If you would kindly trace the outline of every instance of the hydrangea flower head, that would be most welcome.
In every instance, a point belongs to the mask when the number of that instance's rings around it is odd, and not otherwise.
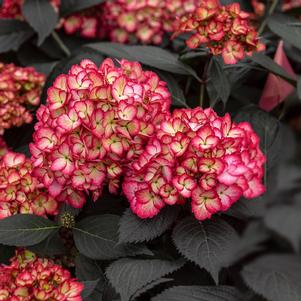
[[[6,151],[5,155],[0,158],[0,219],[4,218],[8,216],[20,213],[32,213],[40,216],[53,215],[57,214],[58,202],[48,195],[43,187],[32,174],[32,165],[29,159],[26,159],[23,154],[15,153],[10,151]]]
[[[104,7],[104,11],[110,34],[111,40],[123,43],[137,40],[138,41],[145,44],[159,44],[162,42],[164,34],[172,32],[174,28],[176,17],[181,17],[187,13],[192,12],[197,6],[198,1],[194,0],[168,0],[164,1],[154,0],[141,0],[143,1],[134,0],[128,1],[122,0],[116,1],[107,1]]]
[[[243,196],[249,199],[260,195],[266,190],[261,182],[264,172],[263,165],[266,159],[259,148],[259,139],[249,124],[245,122],[237,124],[233,122],[228,114],[221,118],[211,109],[206,109],[196,108],[175,110],[172,115],[162,122],[159,129],[151,139],[143,152],[136,161],[131,164],[123,185],[123,191],[129,201],[133,212],[142,218],[149,218],[155,216],[165,205],[183,204],[190,200],[192,211],[198,220],[204,220],[209,218],[214,214],[228,209]]]
[[[108,0],[104,4],[86,10],[70,16],[65,19],[63,25],[66,32],[70,34],[78,32],[83,36],[92,38],[105,36],[116,42],[124,43],[129,42],[139,42],[145,44],[161,44],[165,33],[171,33],[175,28],[175,24],[176,16],[179,17],[191,12],[197,7],[198,0],[167,0],[163,1],[155,0]]]
[[[39,258],[32,252],[25,250],[19,250],[11,260],[10,265],[0,265],[0,300],[22,301],[41,300],[81,301],[82,299],[81,295],[84,285],[71,276],[70,272],[57,265],[50,259]]]
[[[18,67],[13,64],[6,64],[0,63],[0,135],[3,134],[4,130],[15,126],[20,126],[25,123],[30,123],[32,120],[32,116],[27,107],[32,106],[37,106],[40,101],[40,96],[42,87],[45,81],[45,75],[38,73],[33,67],[25,67],[27,68]]]
[[[30,145],[32,156],[35,176],[49,189],[49,194],[78,208],[82,207],[85,201],[85,192],[91,192],[95,201],[101,193],[103,185],[108,183],[110,192],[117,192],[120,176],[126,163],[134,159],[143,152],[143,147],[154,133],[156,128],[168,114],[171,101],[171,97],[165,82],[161,81],[155,73],[148,71],[143,71],[139,63],[123,60],[119,61],[120,67],[116,67],[111,59],[106,59],[99,68],[89,60],[84,60],[79,64],[72,67],[67,75],[63,74],[57,77],[52,86],[48,90],[47,104],[40,107],[37,113],[38,122],[35,126],[34,143]]]
[[[255,30],[249,23],[249,14],[243,11],[241,11],[239,3],[233,3],[226,6],[223,6],[219,4],[218,0],[203,0],[194,12],[184,16],[180,20],[179,24],[174,36],[184,32],[193,34],[187,39],[186,43],[189,48],[196,48],[201,45],[205,45],[213,55],[217,55],[221,54],[226,64],[234,64],[245,57],[245,55],[250,55],[254,52],[264,50],[265,46],[261,43],[260,43]]]

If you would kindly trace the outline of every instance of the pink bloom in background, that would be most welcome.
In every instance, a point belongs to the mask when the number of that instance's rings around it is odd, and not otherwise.
[[[22,6],[24,2],[24,0],[3,0],[2,3],[2,5],[0,7],[0,18],[10,18],[23,20],[24,18],[22,15]],[[49,0],[50,4],[51,3],[55,10],[58,10],[58,8],[60,4],[60,0]]]
[[[64,269],[59,265],[54,264],[53,260],[38,257],[32,252],[25,250],[19,250],[11,260],[9,265],[0,265],[0,300],[10,300],[17,301],[22,300],[26,301],[37,300],[53,300],[76,301],[82,301],[81,293],[84,287],[84,285],[71,276],[70,272]]]
[[[13,64],[4,64],[0,62],[0,135],[4,134],[4,130],[12,127],[19,126],[25,123],[30,123],[32,120],[32,116],[30,112],[27,108],[29,106],[36,106],[39,104],[41,91],[45,81],[45,76],[42,74],[37,72],[34,68],[30,67],[23,68],[16,66]]]
[[[83,207],[87,193],[92,192],[93,200],[97,199],[101,194],[103,185],[108,184],[111,193],[117,193],[120,178],[126,164],[137,158],[143,151],[144,147],[163,119],[169,116],[171,97],[166,85],[154,72],[144,71],[138,62],[119,61],[120,67],[116,67],[111,59],[105,59],[99,68],[89,60],[84,60],[78,65],[73,65],[67,75],[63,74],[57,77],[52,86],[48,90],[47,106],[42,105],[37,112],[38,122],[35,126],[34,141],[30,146],[35,175],[47,188],[50,195],[60,201],[64,201],[77,208]]]
[[[145,44],[161,44],[165,33],[172,33],[175,29],[175,25],[176,17],[180,17],[195,10],[199,1],[197,0],[167,0],[163,1],[155,0],[132,0],[128,1],[122,0],[108,0],[103,4],[72,15],[66,18],[63,22],[63,26],[66,32],[70,34],[77,32],[82,36],[89,38],[104,37],[108,38],[113,41],[123,43],[132,43],[139,42]]]
[[[0,157],[0,219],[19,213],[31,213],[39,216],[54,215],[58,213],[58,202],[48,195],[43,187],[32,174],[32,165],[29,159],[26,159],[24,155],[6,150],[5,156]]]
[[[193,33],[187,40],[186,43],[189,48],[196,48],[201,45],[205,45],[213,55],[217,55],[221,54],[226,64],[234,64],[243,59],[246,55],[250,56],[253,52],[265,50],[265,46],[259,42],[256,31],[249,23],[250,16],[247,12],[241,11],[239,3],[233,3],[226,6],[221,6],[218,0],[203,0],[199,5],[192,13],[187,14],[180,18],[177,29],[175,31],[174,36],[184,33]]]
[[[167,117],[160,126],[136,161],[129,165],[123,185],[123,191],[129,202],[133,212],[142,218],[150,218],[158,214],[165,205],[183,204],[191,199],[192,211],[197,219],[202,220],[208,219],[215,213],[225,211],[243,196],[249,199],[257,197],[265,191],[262,181],[264,170],[265,157],[259,149],[259,139],[248,123],[235,124],[227,113],[224,117],[220,117],[211,109],[196,108],[175,110],[171,117]]]
[[[272,110],[278,105],[285,100],[285,98],[289,96],[293,91],[294,87],[285,80],[271,73],[269,73],[259,104],[260,108],[268,112]],[[275,54],[274,61],[279,65],[289,74],[294,78],[297,78],[284,51],[282,39],[279,43]]]

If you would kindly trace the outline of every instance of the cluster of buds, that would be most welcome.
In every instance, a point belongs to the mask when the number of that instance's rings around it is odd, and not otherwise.
[[[161,123],[160,127],[151,139],[143,152],[136,161],[131,164],[123,183],[123,191],[129,201],[133,212],[142,218],[149,218],[155,216],[166,205],[182,204],[191,199],[192,212],[198,220],[204,220],[210,218],[213,214],[226,210],[241,197],[253,198],[262,194],[265,189],[261,182],[264,172],[263,166],[266,158],[259,149],[259,138],[247,122],[235,124],[227,113],[224,117],[220,117],[211,109],[196,108],[175,110],[171,116]]]
[[[249,23],[249,14],[245,12],[241,11],[239,3],[233,3],[226,6],[223,6],[219,4],[218,0],[204,0],[194,12],[181,18],[179,25],[174,35],[174,36],[186,32],[192,32],[193,34],[187,39],[186,43],[189,48],[196,48],[203,44],[208,48],[213,55],[219,55],[221,54],[226,64],[234,64],[238,61],[243,59],[246,55],[250,56],[254,51],[261,51],[265,48],[264,44],[260,43],[256,31]]]
[[[24,155],[7,151],[6,153],[0,160],[0,219],[19,213],[32,213],[41,216],[45,216],[48,214],[53,215],[57,214],[58,205],[57,201],[51,198],[32,175],[32,165],[29,159],[26,159]]]
[[[48,259],[39,258],[32,252],[25,250],[19,250],[11,260],[10,265],[4,265],[0,266],[0,300],[20,301],[45,300],[80,301],[82,300],[81,293],[84,287],[84,285],[71,276],[70,272],[59,265],[54,264],[54,262]]]
[[[84,60],[78,65],[73,65],[67,75],[63,74],[57,77],[52,86],[48,90],[47,104],[41,106],[37,112],[38,122],[35,126],[34,141],[30,146],[34,168],[34,174],[47,188],[50,195],[77,208],[81,208],[85,202],[85,193],[91,192],[94,201],[100,196],[104,184],[108,184],[111,193],[116,193],[119,186],[120,177],[126,164],[140,155],[149,139],[154,133],[156,128],[169,113],[171,98],[165,82],[161,81],[157,75],[150,71],[143,71],[141,65],[137,62],[119,61],[120,67],[116,67],[111,59],[106,59],[99,68],[89,60]]]
[[[0,135],[3,134],[4,130],[15,126],[20,126],[25,123],[30,123],[32,120],[32,116],[26,106],[37,106],[40,101],[40,96],[42,87],[45,81],[45,75],[38,73],[33,67],[25,67],[27,68],[18,67],[13,64],[6,64],[0,63]]]
[[[167,0],[163,1],[157,0],[118,0],[116,1],[108,1],[104,4],[105,28],[108,33],[109,31],[110,39],[121,43],[138,41],[147,44],[160,44],[162,41],[165,33],[170,33],[174,31],[176,27],[175,26],[176,17],[181,17],[188,13],[193,12],[196,8],[199,1],[197,0]]]
[[[4,0],[0,2],[3,4],[1,5],[0,3],[0,18],[4,18],[15,19],[24,20],[24,18],[22,14],[22,5],[24,4],[25,0]],[[49,1],[55,10],[57,11],[60,4],[61,0],[49,0]]]

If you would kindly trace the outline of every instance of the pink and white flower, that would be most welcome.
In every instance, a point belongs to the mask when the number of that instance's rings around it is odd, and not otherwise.
[[[190,200],[192,211],[196,218],[200,220],[210,219],[213,214],[227,210],[243,196],[247,198],[254,198],[264,193],[264,186],[262,181],[265,158],[259,148],[259,139],[248,123],[235,124],[227,113],[224,117],[220,117],[211,109],[205,109],[198,108],[176,110],[162,123],[137,160],[131,164],[127,171],[123,185],[123,191],[131,205],[131,210],[141,218],[149,218],[159,213],[161,208],[167,205],[183,204]]]

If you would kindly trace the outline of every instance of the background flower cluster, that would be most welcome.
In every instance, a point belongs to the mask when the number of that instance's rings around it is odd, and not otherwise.
[[[0,300],[10,300],[14,301],[21,300],[27,301],[32,300],[54,300],[77,301],[82,301],[81,292],[83,289],[83,284],[72,278],[70,272],[55,264],[52,260],[39,258],[33,252],[22,250],[18,250],[15,255],[10,261],[10,265],[6,265],[0,266]]]
[[[209,49],[212,54],[216,55],[221,54],[226,64],[234,64],[245,57],[245,55],[252,55],[252,52],[264,50],[264,44],[262,44],[257,36],[256,29],[249,24],[249,14],[243,11],[241,11],[239,3],[235,3],[225,6],[221,6],[218,0],[207,0],[201,2],[199,7],[190,14],[181,18],[181,21],[175,34],[186,32],[193,32],[193,33],[186,42],[187,46],[191,48],[196,48],[203,44],[205,44]]]
[[[29,67],[24,68],[16,66],[13,64],[5,64],[0,62],[0,131],[0,135],[4,134],[4,130],[12,127],[19,126],[25,123],[30,123],[32,120],[32,115],[29,110],[29,107],[33,107],[39,105],[41,90],[45,80],[45,76],[37,71],[33,68]]]

